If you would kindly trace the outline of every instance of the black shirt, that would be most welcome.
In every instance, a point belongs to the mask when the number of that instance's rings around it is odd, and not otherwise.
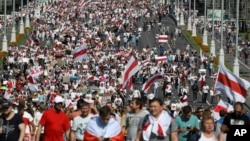
[[[233,129],[233,126],[245,125],[250,126],[250,121],[248,117],[244,114],[242,114],[242,115],[238,117],[234,114],[236,113],[232,113],[228,114],[225,118],[223,122],[224,125],[228,125],[226,126],[230,129]],[[229,135],[233,135],[234,133],[234,131],[230,130],[229,131],[227,134]],[[231,138],[231,140],[228,136],[226,140],[226,141],[230,141],[234,139]]]
[[[20,131],[18,125],[22,123],[23,123],[22,117],[18,114],[15,114],[12,119],[8,120],[6,120],[2,117],[0,117],[1,118],[3,119],[2,133],[0,135],[0,141],[17,141],[19,137]]]

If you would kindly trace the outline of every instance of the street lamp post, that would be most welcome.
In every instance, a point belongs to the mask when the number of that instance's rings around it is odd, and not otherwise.
[[[239,0],[237,0],[236,7],[236,37],[235,50],[235,54],[233,67],[233,71],[236,76],[239,76],[239,69],[238,54],[238,39],[239,25]]]
[[[26,12],[25,23],[25,28],[30,28],[30,24],[29,13],[29,0],[27,0],[27,5],[26,10],[27,8]]]
[[[175,3],[176,7],[176,15],[177,25],[178,27],[180,19],[179,16],[179,12],[180,12],[179,8],[179,4],[178,0],[176,0],[176,5]]]
[[[206,0],[204,0],[204,24],[203,37],[203,43],[202,44],[206,46],[208,45],[207,40],[207,30],[206,26],[207,28],[206,14]]]
[[[184,16],[183,11],[184,10],[183,5],[183,0],[181,2],[181,8],[180,13],[181,11],[180,18],[180,26],[185,26],[184,20]]]
[[[19,34],[24,34],[24,29],[23,16],[23,0],[21,0],[21,17],[19,27]]]
[[[224,64],[224,53],[223,38],[224,38],[223,35],[223,23],[224,17],[222,16],[224,16],[223,12],[224,8],[224,0],[222,0],[221,3],[221,32],[220,30],[221,34],[221,45],[219,53],[219,61],[223,66]]]
[[[6,8],[7,8],[6,4],[6,0],[4,0],[4,33],[2,43],[2,51],[4,52],[8,52],[7,47],[7,39],[6,34],[7,34],[6,30],[6,26],[7,22],[6,19],[7,21],[6,14]]]
[[[197,36],[196,33],[196,23],[195,25],[196,12],[195,4],[196,2],[195,1],[197,0],[194,0],[194,4],[193,17],[193,24],[192,37],[196,37]]]
[[[188,19],[188,23],[187,30],[190,31],[192,30],[191,23],[191,0],[189,0],[189,8]]]
[[[212,16],[212,36],[210,48],[210,53],[212,56],[212,57],[216,56],[215,51],[215,47],[214,32],[214,12],[215,0],[213,0],[212,3],[213,6],[212,7],[213,10],[211,11],[213,11]]]
[[[12,25],[11,38],[11,42],[14,43],[16,42],[16,24],[15,21],[16,23],[15,19],[16,21],[15,15],[16,17],[15,10],[15,0],[13,0],[13,9],[12,18],[13,22]]]

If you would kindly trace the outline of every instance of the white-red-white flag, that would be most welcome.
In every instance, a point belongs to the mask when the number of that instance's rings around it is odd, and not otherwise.
[[[127,87],[128,90],[133,90],[133,78],[131,77],[128,82]]]
[[[126,66],[122,77],[122,81],[123,83],[122,88],[125,88],[127,84],[127,83],[132,76],[137,73],[140,69],[140,67],[138,62],[133,56],[131,57],[130,58]]]
[[[220,64],[218,72],[217,79],[215,83],[215,89],[220,91],[223,93],[221,94],[226,94],[229,99],[235,102],[240,102],[244,103],[246,100],[248,90],[250,86],[250,83],[247,81],[237,76],[226,68],[225,67],[224,65]]]
[[[219,120],[221,118],[219,114],[220,111],[223,110],[226,112],[230,112],[234,110],[233,106],[230,104],[222,100],[220,100],[213,110],[213,115],[216,120]]]
[[[185,93],[184,95],[180,97],[181,105],[183,107],[188,105],[188,97]]]
[[[167,43],[168,41],[168,36],[166,35],[159,35],[158,38],[158,42],[161,43]]]
[[[88,57],[87,52],[87,48],[86,44],[83,44],[81,45],[77,48],[73,50],[72,50],[71,54],[73,55],[73,58],[75,62],[80,61],[84,60],[82,59],[87,59]]]
[[[165,56],[157,56],[159,57],[155,57],[155,61],[158,62],[156,63],[163,62],[167,61],[167,57]]]
[[[81,0],[79,3],[79,7],[82,8],[88,3],[91,1],[89,0]]]
[[[161,80],[164,78],[160,73],[158,73],[154,75],[150,78],[143,84],[142,89],[144,92],[147,92],[148,90],[154,82]]]

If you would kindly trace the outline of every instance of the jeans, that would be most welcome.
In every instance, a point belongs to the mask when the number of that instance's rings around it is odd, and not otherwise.
[[[206,103],[208,93],[203,93],[202,96],[202,103]]]

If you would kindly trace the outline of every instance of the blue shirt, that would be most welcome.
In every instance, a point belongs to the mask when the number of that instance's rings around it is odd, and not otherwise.
[[[189,120],[185,121],[183,119],[181,115],[179,116],[177,116],[176,119],[176,124],[178,128],[188,128],[186,127],[190,126],[194,127],[199,128],[199,124],[197,116],[193,115],[190,116]],[[184,131],[186,132],[178,133],[178,137],[179,141],[187,141],[187,134],[190,132],[188,131]]]

